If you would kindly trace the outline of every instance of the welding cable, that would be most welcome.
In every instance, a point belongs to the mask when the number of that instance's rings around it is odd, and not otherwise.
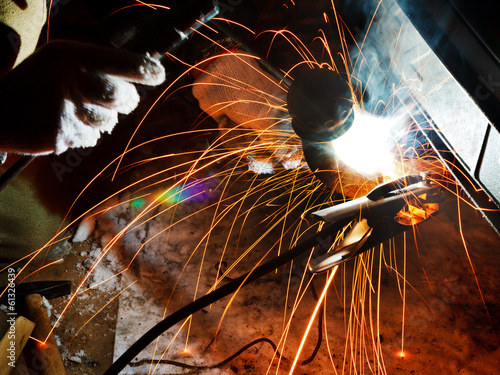
[[[268,338],[260,338],[251,342],[240,349],[232,355],[224,360],[216,364],[212,365],[191,365],[181,362],[170,360],[162,361],[162,363],[179,367],[187,369],[202,370],[206,370],[218,368],[222,367],[236,358],[244,352],[253,346],[261,342],[266,342],[270,344],[276,353],[279,358],[286,359],[282,357],[276,345],[273,341]],[[130,363],[128,364],[132,367],[137,367],[142,365],[154,363],[156,361],[152,359],[145,359]]]
[[[331,243],[331,236],[334,235],[352,220],[348,218],[330,224],[326,226],[320,231],[297,245],[288,251],[276,257],[264,264],[209,293],[176,311],[158,323],[143,335],[112,364],[103,375],[116,375],[153,341],[171,327],[187,318],[202,309],[237,291],[241,288],[294,260],[316,246],[328,241]]]

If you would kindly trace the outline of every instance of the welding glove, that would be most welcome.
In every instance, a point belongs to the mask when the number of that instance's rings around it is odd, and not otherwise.
[[[140,55],[124,50],[66,41],[56,41],[49,43],[35,52],[0,80],[1,95],[0,108],[2,119],[0,126],[0,151],[17,152],[31,154],[61,153],[72,147],[87,147],[94,146],[102,133],[111,132],[118,120],[118,113],[127,114],[135,109],[140,99],[134,83],[155,86],[165,81],[165,70],[159,62],[147,55]]]
[[[285,109],[286,101],[286,92],[276,79],[262,69],[255,58],[240,50],[232,49],[231,52],[209,57],[204,64],[199,64],[194,74],[195,81],[192,90],[193,94],[198,101],[201,109],[218,122],[220,131],[232,140],[226,144],[242,148],[247,147],[256,148],[256,152],[247,152],[248,165],[251,170],[257,173],[273,173],[275,167],[280,164],[287,169],[294,169],[301,165],[302,155],[300,148],[300,140],[293,132],[288,114]]]

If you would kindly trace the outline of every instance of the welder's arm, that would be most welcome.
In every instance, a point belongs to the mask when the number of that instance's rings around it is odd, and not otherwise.
[[[161,84],[165,79],[164,67],[156,60],[124,50],[66,41],[56,41],[48,44],[38,50],[0,80],[0,114],[1,118],[0,131],[0,151],[17,152],[30,154],[61,153],[72,147],[87,147],[94,146],[102,133],[111,131],[118,120],[118,113],[127,114],[134,110],[140,99],[134,84],[155,85]]]
[[[271,173],[274,164],[281,164],[289,170],[299,166],[301,158],[297,145],[288,141],[294,134],[290,124],[289,117],[285,110],[286,92],[276,79],[262,69],[257,62],[257,58],[249,57],[248,53],[234,48],[231,53],[223,53],[209,58],[206,64],[199,67],[199,71],[195,71],[195,80],[192,90],[193,95],[198,101],[201,109],[211,116],[219,125],[220,130],[224,133],[229,133],[244,146],[242,135],[256,135],[259,142],[268,144],[273,157],[261,156],[263,162],[270,165],[267,167],[253,167],[249,165],[250,169],[259,173]],[[252,163],[259,162],[252,156]],[[231,133],[231,129],[238,130]],[[249,143],[255,145],[256,141]]]

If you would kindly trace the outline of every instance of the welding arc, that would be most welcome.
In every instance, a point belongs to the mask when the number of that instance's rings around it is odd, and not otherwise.
[[[158,323],[148,331],[118,358],[103,375],[116,375],[153,341],[171,327],[192,315],[202,309],[235,292],[240,288],[245,286],[292,261],[314,247],[321,244],[329,239],[332,234],[335,234],[349,223],[352,219],[348,218],[330,224],[319,232],[300,243],[288,251],[247,273],[198,299],[176,311]]]
[[[278,351],[276,344],[268,338],[259,338],[249,343],[240,349],[232,355],[224,360],[216,364],[212,365],[191,365],[181,362],[171,360],[167,360],[162,363],[164,363],[175,366],[187,369],[206,370],[218,368],[222,367],[236,358],[244,352],[253,346],[261,342],[266,342],[270,344],[275,352],[277,352],[277,356],[281,358],[281,354]],[[133,367],[152,363],[155,361],[151,359],[147,359],[134,362],[128,364]]]

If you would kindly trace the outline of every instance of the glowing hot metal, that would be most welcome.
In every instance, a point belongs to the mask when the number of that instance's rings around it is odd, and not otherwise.
[[[353,123],[350,129],[341,137],[334,140],[329,143],[335,154],[336,158],[354,170],[365,176],[371,176],[375,174],[380,174],[394,178],[398,177],[395,168],[394,156],[392,151],[397,144],[396,133],[397,128],[402,122],[402,118],[398,117],[387,118],[373,115],[370,113],[362,110],[358,107],[354,107],[355,114]]]

